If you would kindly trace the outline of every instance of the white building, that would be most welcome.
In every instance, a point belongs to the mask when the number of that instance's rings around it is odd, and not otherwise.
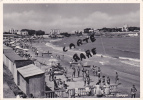
[[[28,31],[18,31],[17,34],[20,35],[28,35]]]
[[[122,30],[123,32],[127,32],[128,30],[128,25],[125,24],[122,28]]]
[[[138,33],[133,33],[135,34],[127,34],[129,35],[127,36],[134,37],[138,36]]]
[[[9,33],[14,34],[18,32],[19,31],[12,28],[9,30]]]

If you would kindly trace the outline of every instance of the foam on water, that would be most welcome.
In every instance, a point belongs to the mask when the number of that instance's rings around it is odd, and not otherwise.
[[[114,57],[107,55],[103,55],[103,57],[113,59],[118,59],[123,63],[133,66],[140,67],[140,59],[131,58],[123,57]],[[103,54],[97,54],[97,56],[101,56]]]
[[[97,54],[95,55],[99,57],[103,56],[104,58],[117,59],[118,59],[123,63],[133,66],[140,67],[140,60],[135,58],[119,57],[115,57],[108,55]],[[46,43],[46,46],[51,47],[51,48],[59,51],[64,52],[62,51],[63,49],[63,48],[52,44],[50,43]],[[68,50],[68,52],[73,53],[84,53],[84,52],[80,50],[70,49],[72,50]],[[101,63],[102,63],[102,62],[101,61]]]

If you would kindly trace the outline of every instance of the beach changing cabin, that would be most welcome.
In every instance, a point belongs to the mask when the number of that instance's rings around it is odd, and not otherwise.
[[[43,71],[41,69],[34,65],[32,60],[28,60],[24,59],[18,55],[10,48],[6,46],[3,46],[4,50],[3,48],[3,59],[4,59],[3,61],[5,66],[8,67],[8,68],[12,74],[14,79],[14,81],[19,88],[28,96],[32,95],[31,94],[35,97],[44,97],[45,81],[45,75]]]
[[[5,67],[6,65],[12,74],[14,78],[14,81],[17,85],[17,68],[18,68],[31,64],[33,64],[33,61],[29,60],[26,60],[17,55],[14,51],[10,51],[12,52],[4,52],[4,61]]]
[[[8,53],[13,52],[13,49],[9,47],[8,47],[5,45],[3,45],[3,61],[4,65],[9,64],[7,63],[6,62],[6,58],[5,53]]]
[[[31,64],[26,66],[18,68],[17,67],[18,72],[17,77],[18,75],[18,85],[21,90],[28,96],[30,97],[31,95],[37,98],[44,97],[45,83],[45,75],[43,71],[39,68],[33,64]]]

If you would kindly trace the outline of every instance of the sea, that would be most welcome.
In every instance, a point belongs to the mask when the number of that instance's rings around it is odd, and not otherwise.
[[[140,38],[138,37],[125,37],[119,38],[113,37],[115,38],[97,38],[96,41],[95,45],[97,50],[97,53],[101,53],[109,55],[115,57],[122,57],[133,58],[140,59]],[[97,46],[96,44],[97,42]]]
[[[76,46],[76,49],[79,50],[84,51],[89,49],[90,51],[92,48],[96,48],[97,55],[103,55],[105,57],[109,57],[117,59],[119,59],[124,63],[135,66],[139,67],[140,63],[140,37],[115,37],[111,38],[107,37],[96,37],[96,41],[92,43],[92,42],[87,43],[80,46]],[[56,46],[62,47],[66,45],[63,44],[66,44],[67,46],[71,43],[74,43],[76,45],[78,39],[82,39],[85,37],[72,37],[68,38],[65,38],[61,40],[58,40],[58,42],[51,43],[54,44]]]

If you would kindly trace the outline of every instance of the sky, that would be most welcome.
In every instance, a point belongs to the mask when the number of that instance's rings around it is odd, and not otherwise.
[[[92,28],[97,29],[105,27],[122,27],[125,23],[129,26],[135,26],[139,27],[140,25],[140,4],[135,3],[133,4],[124,3],[118,4],[103,4],[91,3],[85,4],[79,3],[81,4],[4,4],[3,7],[3,21],[4,31],[8,31],[12,28],[17,30],[26,29],[42,30],[48,33],[53,29],[60,29],[61,32],[73,32],[78,30],[82,30],[86,28]]]

